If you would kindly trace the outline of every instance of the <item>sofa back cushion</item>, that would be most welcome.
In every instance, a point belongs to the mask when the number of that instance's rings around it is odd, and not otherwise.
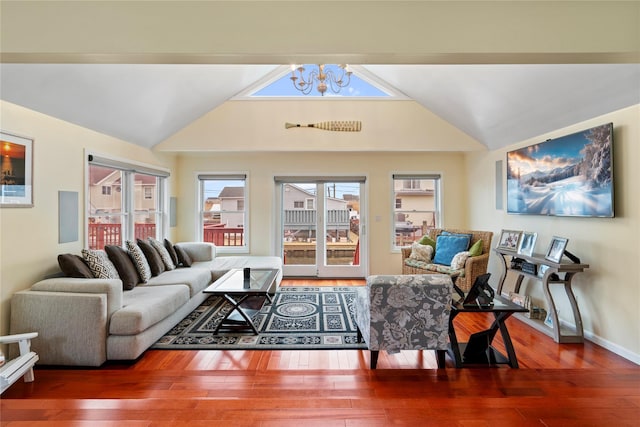
[[[166,270],[172,270],[176,268],[176,265],[173,261],[169,252],[165,247],[163,243],[153,238],[148,238],[148,242],[152,245],[160,257],[163,263]]]
[[[151,277],[151,272],[150,267],[148,263],[144,254],[140,248],[135,242],[131,241],[126,241],[126,246],[137,270],[141,281],[146,284]]]
[[[119,246],[113,245],[105,245],[105,251],[117,270],[123,285],[123,290],[131,290],[141,281],[137,270],[128,252]]]
[[[175,245],[175,249],[177,256],[179,265],[183,267],[191,267],[193,261],[188,253],[180,246]]]
[[[118,273],[115,267],[108,257],[104,250],[100,250],[82,249],[81,254],[89,267],[95,278],[106,279],[119,279]]]
[[[62,272],[66,277],[81,278],[94,278],[93,274],[88,266],[85,262],[83,258],[75,254],[66,253],[58,255],[58,263]]]
[[[137,245],[139,246],[146,258],[150,268],[152,276],[156,276],[160,274],[165,271],[165,267],[161,257],[156,250],[149,241],[146,241],[141,239],[137,239]]]
[[[176,251],[173,244],[169,240],[165,238],[163,242],[164,245],[171,258],[172,261],[175,266],[178,266],[179,264]]]

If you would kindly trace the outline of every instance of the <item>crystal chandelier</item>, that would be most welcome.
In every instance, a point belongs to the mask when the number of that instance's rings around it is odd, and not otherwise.
[[[315,83],[318,91],[323,97],[328,87],[335,93],[339,93],[341,89],[349,85],[352,72],[345,63],[332,67],[322,64],[318,64],[316,69],[311,70],[305,77],[305,69],[303,65],[291,65],[291,79],[295,88],[305,95],[309,95]]]

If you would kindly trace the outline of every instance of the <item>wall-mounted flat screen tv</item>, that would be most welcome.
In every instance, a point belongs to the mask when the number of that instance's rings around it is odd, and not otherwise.
[[[600,217],[614,217],[613,142],[613,122],[519,149],[507,153],[507,212],[513,214],[527,214],[561,216]]]

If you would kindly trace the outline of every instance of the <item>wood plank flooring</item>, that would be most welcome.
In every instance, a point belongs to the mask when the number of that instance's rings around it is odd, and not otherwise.
[[[35,383],[18,382],[2,395],[0,401],[1,426],[177,426],[305,426],[465,426],[638,426],[640,415],[640,367],[594,344],[559,344],[514,318],[507,321],[521,369],[491,368],[455,369],[447,358],[447,369],[437,370],[435,356],[432,351],[405,351],[391,356],[381,351],[376,371],[369,370],[369,352],[360,350],[324,351],[148,351],[135,363],[108,363],[97,369],[81,368],[37,367]],[[469,333],[486,328],[491,320],[481,315],[461,316],[455,320],[459,338],[464,339]],[[316,281],[284,279],[284,286],[321,285],[361,285],[362,281]]]

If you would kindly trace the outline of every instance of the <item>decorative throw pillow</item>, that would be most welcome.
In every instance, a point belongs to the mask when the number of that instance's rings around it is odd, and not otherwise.
[[[147,283],[151,277],[151,272],[150,267],[142,250],[138,247],[136,243],[132,241],[126,241],[126,246],[137,270],[139,276],[142,283]]]
[[[169,240],[165,238],[164,241],[164,245],[168,252],[171,258],[174,265],[178,266],[179,262],[178,260],[176,251],[173,245]]]
[[[180,265],[184,267],[191,267],[193,261],[192,260],[185,250],[183,249],[179,246],[174,246],[178,259]]]
[[[105,251],[99,250],[82,249],[82,255],[92,273],[95,278],[108,279],[119,279],[119,275],[115,267],[108,257]]]
[[[456,254],[453,258],[450,265],[451,268],[456,270],[464,267],[467,259],[469,258],[469,253],[468,251],[464,251]]]
[[[445,265],[449,266],[454,256],[458,253],[463,251],[467,251],[469,244],[469,237],[460,235],[439,235],[436,240],[436,250],[433,262],[437,264]]]
[[[93,273],[85,262],[83,258],[75,254],[59,254],[58,257],[58,263],[62,272],[66,277],[81,278],[94,278]]]
[[[445,235],[458,236],[465,236],[469,238],[469,245],[470,245],[473,235],[470,233],[453,233],[449,231],[444,230],[439,234],[443,236]],[[470,248],[468,247],[464,250],[468,250]]]
[[[145,240],[137,239],[137,245],[139,246],[148,262],[151,272],[152,277],[157,276],[166,270],[163,262],[160,256],[154,247],[149,242]]]
[[[483,241],[484,240],[480,239],[472,245],[469,249],[469,256],[472,257],[481,255],[483,252]]]
[[[428,245],[432,247],[433,251],[437,250],[436,249],[436,241],[430,238],[429,235],[424,235],[418,242],[419,244],[424,245]]]
[[[128,252],[119,246],[113,245],[105,245],[105,251],[118,272],[118,273],[123,285],[123,290],[131,290],[141,281],[135,265]]]
[[[149,238],[148,240],[160,256],[164,264],[166,270],[172,270],[176,267],[169,253],[165,247],[162,242],[152,238]]]
[[[423,245],[415,241],[412,245],[412,250],[409,258],[419,261],[430,262],[432,257],[433,251],[433,247],[429,245]]]

